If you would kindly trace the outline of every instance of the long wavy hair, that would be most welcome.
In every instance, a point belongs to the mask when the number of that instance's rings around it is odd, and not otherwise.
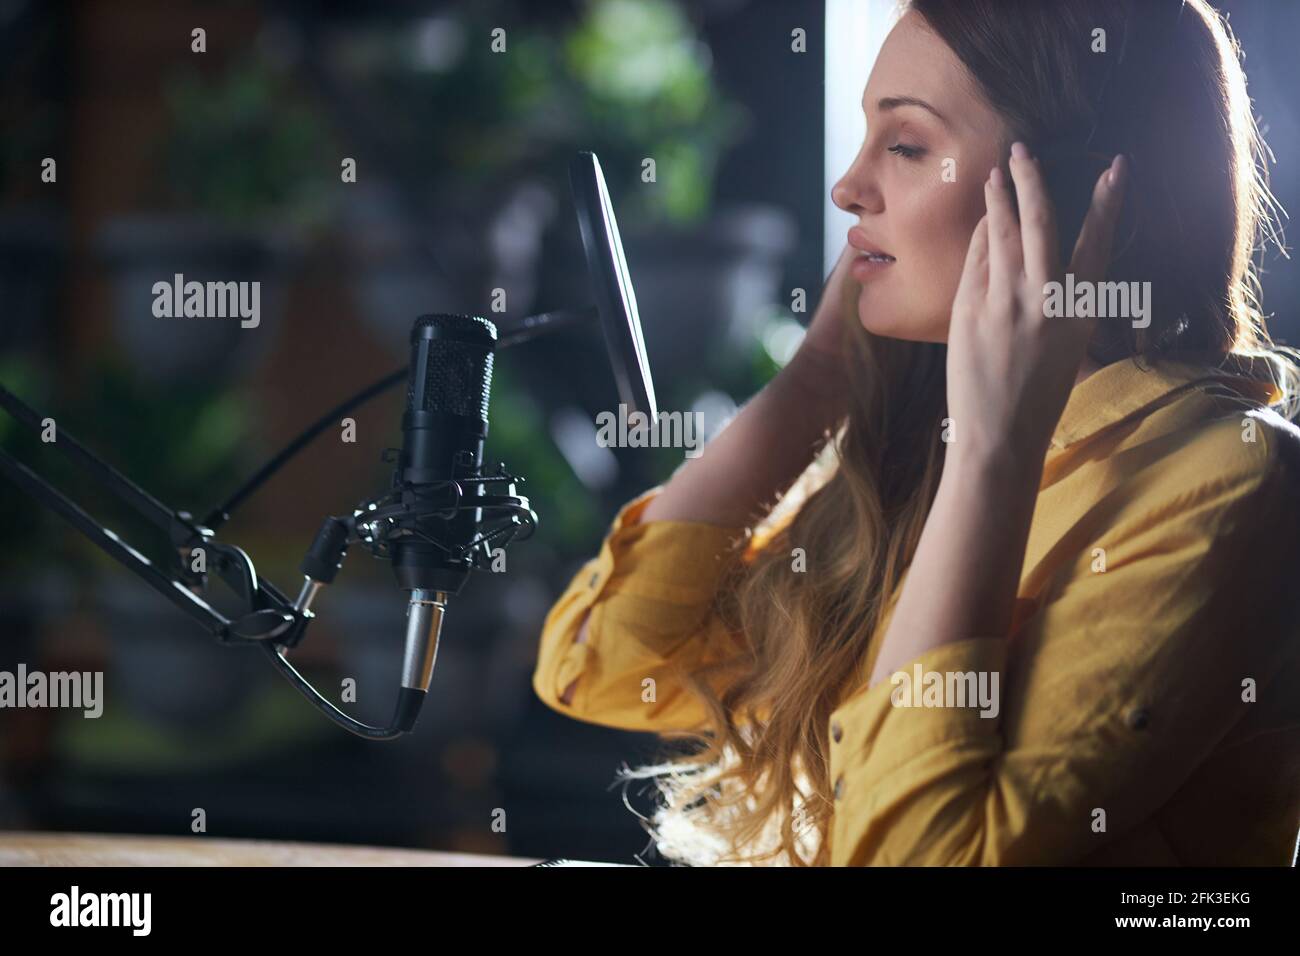
[[[828,825],[833,809],[828,763],[829,716],[867,677],[870,644],[914,554],[945,460],[940,424],[946,412],[945,346],[884,339],[865,331],[857,315],[858,284],[849,279],[842,292],[843,353],[850,396],[847,413],[798,482],[768,513],[743,561],[734,562],[716,597],[716,610],[746,649],[734,658],[681,673],[682,684],[702,702],[709,719],[702,733],[672,736],[669,752],[653,765],[623,771],[624,779],[653,779],[660,799],[646,825],[664,858],[686,864],[824,864],[829,860]],[[1254,120],[1236,45],[1224,20],[1203,0],[1188,0],[1178,17],[1163,20],[1158,43],[1129,53],[1143,58],[1142,72],[1113,70],[1091,49],[1099,27],[1114,39],[1135,28],[1134,20],[1174,0],[912,0],[907,4],[950,47],[1006,122],[1009,135],[1049,154],[1086,146],[1081,132],[1118,129],[1132,167],[1108,279],[1149,282],[1158,312],[1145,330],[1114,322],[1091,343],[1090,355],[1102,365],[1121,360],[1155,363],[1163,357],[1219,365],[1238,360],[1279,387],[1281,413],[1291,419],[1297,410],[1297,353],[1271,343],[1258,304],[1255,252],[1278,237],[1267,179],[1267,155]],[[797,560],[806,560],[806,573],[791,573]]]

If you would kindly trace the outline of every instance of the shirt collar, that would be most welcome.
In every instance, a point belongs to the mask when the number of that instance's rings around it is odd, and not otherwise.
[[[1226,381],[1234,388],[1265,404],[1270,404],[1281,396],[1259,361],[1234,357],[1218,366],[1166,359],[1141,365],[1129,357],[1102,367],[1073,388],[1051,440],[1051,449],[1062,449],[1082,441],[1154,405],[1161,404],[1174,393],[1207,381]]]

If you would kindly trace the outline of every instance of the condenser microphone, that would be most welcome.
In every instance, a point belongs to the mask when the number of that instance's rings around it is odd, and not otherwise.
[[[402,687],[427,690],[436,655],[438,638],[448,597],[460,592],[473,567],[472,550],[482,522],[482,509],[466,506],[466,500],[483,494],[480,482],[457,480],[477,477],[482,467],[484,442],[487,436],[493,353],[498,338],[495,324],[483,318],[451,314],[432,314],[419,317],[413,326],[406,406],[402,421],[403,442],[393,479],[394,490],[424,515],[400,524],[389,536],[389,554],[398,585],[409,592]]]

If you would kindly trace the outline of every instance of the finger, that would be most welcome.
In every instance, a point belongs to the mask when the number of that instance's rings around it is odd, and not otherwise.
[[[1032,286],[1039,287],[1057,277],[1059,261],[1055,212],[1040,166],[1021,142],[1012,145],[1010,168],[1015,187],[1018,204],[1024,271]]]
[[[965,262],[956,295],[956,301],[975,300],[982,300],[986,293],[988,284],[989,238],[987,214],[979,220],[972,233]]]
[[[1020,231],[1011,202],[1010,193],[1005,175],[999,167],[994,167],[985,186],[989,244],[988,261],[988,287],[990,294],[1009,291],[1014,284],[1018,283],[1022,269],[1022,256]]]
[[[1093,281],[1102,281],[1106,274],[1128,174],[1128,161],[1122,154],[1116,156],[1108,170],[1102,173],[1095,186],[1089,208],[1071,257],[1070,270],[1076,277]]]

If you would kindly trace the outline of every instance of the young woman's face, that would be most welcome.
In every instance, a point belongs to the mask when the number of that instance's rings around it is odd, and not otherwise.
[[[915,341],[946,342],[950,313],[971,233],[984,212],[984,184],[993,166],[1006,163],[1001,151],[1008,141],[1005,121],[982,99],[965,67],[916,12],[904,13],[885,41],[868,80],[863,104],[867,120],[867,136],[854,162],[831,191],[834,203],[858,219],[847,235],[849,244],[861,253],[852,266],[852,276],[862,285],[857,310],[864,327],[876,334]],[[885,260],[868,258],[868,253],[884,254]]]

